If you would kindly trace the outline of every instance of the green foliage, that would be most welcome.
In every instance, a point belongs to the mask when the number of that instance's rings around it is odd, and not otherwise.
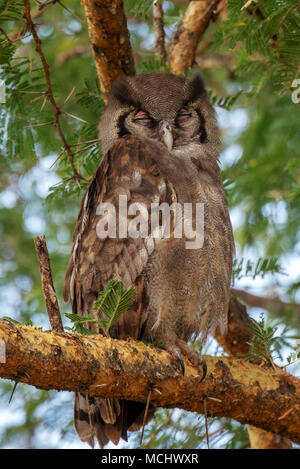
[[[153,0],[125,0],[125,4],[130,12],[134,15],[136,16],[140,16],[146,19],[148,19],[148,14],[152,6]]]
[[[140,64],[137,67],[137,72],[140,73],[148,73],[154,71],[158,71],[171,72],[170,68],[165,62],[158,58],[154,56],[153,57],[149,57],[145,60],[142,60]]]
[[[3,23],[11,21],[18,21],[21,19],[24,12],[24,5],[22,0],[1,0],[0,3],[0,23]]]
[[[287,363],[290,364],[292,359],[297,360],[299,350],[297,345],[295,346],[290,343],[291,339],[298,339],[299,341],[300,336],[288,335],[289,329],[286,325],[279,335],[275,336],[276,333],[280,324],[278,321],[276,325],[268,324],[265,320],[263,313],[261,312],[259,322],[250,317],[250,329],[252,336],[249,344],[250,346],[249,350],[245,358],[246,360],[250,360],[254,362],[261,362],[274,366],[274,359],[277,358],[283,359],[281,352],[282,348],[285,347],[292,348],[293,352],[287,357]]]
[[[258,276],[264,277],[267,273],[275,274],[273,273],[283,273],[277,258],[273,257],[267,258],[260,258],[255,263],[249,259],[246,261],[244,258],[240,259],[234,259],[233,263],[232,280],[234,285],[235,281],[249,276],[254,280]]]
[[[20,325],[22,324],[22,323],[14,319],[7,316],[4,316],[0,319],[5,319],[13,323],[13,324]],[[22,325],[33,326],[33,323],[30,319],[26,321]]]
[[[214,95],[212,91],[209,91],[208,94],[210,99],[213,104],[214,105],[222,108],[228,110],[230,110],[234,105],[243,92],[242,90],[241,90],[236,93],[232,95],[230,95],[226,97],[218,97]]]
[[[78,332],[84,334],[95,334],[96,332],[91,331],[84,326],[84,324],[94,324],[103,331],[103,332],[108,338],[110,329],[127,309],[133,304],[135,296],[135,290],[132,288],[125,290],[122,282],[115,280],[110,280],[107,285],[106,289],[98,294],[98,297],[94,305],[94,309],[97,315],[93,316],[92,314],[81,316],[74,314],[70,314],[66,313],[66,317],[72,321],[75,325],[70,329],[74,332]]]
[[[70,331],[73,332],[77,332],[86,335],[93,335],[98,334],[96,331],[90,330],[84,326],[85,323],[94,324],[98,324],[99,322],[97,319],[93,318],[92,314],[81,316],[78,315],[73,313],[65,313],[65,316],[73,322],[73,327],[66,327],[65,329]]]
[[[259,322],[250,317],[250,328],[252,335],[250,342],[250,347],[245,359],[250,360],[256,362],[261,362],[274,365],[272,357],[273,347],[277,339],[274,335],[277,329],[267,325],[266,326],[263,314],[261,313]]]
[[[217,47],[228,48],[237,51],[235,73],[242,79],[247,76],[251,77],[252,95],[259,92],[266,82],[272,82],[275,88],[281,95],[288,92],[294,79],[298,77],[299,68],[300,20],[299,4],[298,0],[265,0],[261,2],[255,2],[247,9],[241,9],[245,4],[245,0],[228,0],[228,19],[215,35],[214,42]]]
[[[110,280],[107,285],[106,289],[104,291],[99,293],[98,298],[94,305],[94,309],[97,313],[98,318],[99,316],[104,315],[99,321],[100,326],[106,336],[109,336],[109,331],[111,327],[128,308],[133,304],[135,296],[135,290],[132,288],[125,290],[122,282],[115,280]]]

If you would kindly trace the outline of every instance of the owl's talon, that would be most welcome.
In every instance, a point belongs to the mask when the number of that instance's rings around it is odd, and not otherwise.
[[[183,377],[185,374],[185,365],[181,355],[180,352],[176,351],[175,354],[178,361],[180,365]]]
[[[201,364],[203,372],[199,382],[200,383],[206,378],[207,372],[207,365],[206,361],[202,356],[201,358]]]

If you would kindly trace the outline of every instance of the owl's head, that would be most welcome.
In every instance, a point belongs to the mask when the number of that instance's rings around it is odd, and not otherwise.
[[[182,150],[189,146],[203,149],[200,153],[217,157],[217,150],[219,142],[219,133],[217,128],[214,110],[207,95],[202,78],[197,76],[190,80],[182,76],[159,72],[153,72],[132,76],[122,77],[115,81],[108,99],[108,103],[101,119],[99,129],[99,134],[104,154],[108,151],[118,139],[127,134],[135,135],[141,138],[145,137],[161,141],[165,144],[169,151]]]

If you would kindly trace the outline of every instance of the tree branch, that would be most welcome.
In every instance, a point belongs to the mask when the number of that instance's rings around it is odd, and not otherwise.
[[[288,311],[300,315],[300,305],[295,303],[284,302],[278,298],[271,298],[259,296],[255,295],[243,290],[237,289],[232,289],[232,293],[236,296],[240,298],[248,305],[253,307],[257,307],[265,309],[270,310],[278,314],[285,313]]]
[[[63,331],[63,326],[56,294],[53,282],[48,251],[46,243],[45,236],[34,236],[34,242],[36,251],[39,263],[40,270],[42,283],[42,288],[50,323],[53,330],[59,331]]]
[[[40,39],[36,31],[35,26],[32,20],[29,0],[23,0],[24,5],[25,9],[25,16],[27,25],[27,29],[32,35],[36,45],[36,50],[40,57],[42,64],[45,76],[47,88],[47,97],[51,104],[54,112],[54,124],[61,139],[63,144],[63,147],[68,156],[73,172],[74,178],[78,181],[84,179],[78,172],[75,166],[74,161],[74,157],[69,145],[66,140],[60,123],[60,119],[61,111],[57,104],[55,99],[53,93],[49,69],[49,66],[44,55],[42,48],[42,44]]]
[[[191,0],[185,13],[185,15],[174,36],[170,51],[169,64],[173,73],[178,74],[185,73],[189,67],[193,65],[195,60],[196,50],[199,42],[206,30],[220,0]]]
[[[162,5],[159,0],[153,0],[153,22],[155,37],[155,47],[154,45],[156,55],[158,56],[160,60],[165,61],[166,59],[165,39],[164,22],[164,15]]]
[[[5,343],[6,353],[6,363],[0,363],[0,374],[2,378],[16,380],[44,389],[51,389],[86,392],[103,397],[114,397],[145,402],[151,388],[152,404],[161,407],[176,407],[203,414],[203,401],[205,397],[208,415],[233,418],[242,423],[248,423],[275,433],[280,433],[300,444],[300,380],[283,371],[260,367],[238,358],[226,357],[205,357],[208,368],[207,378],[199,385],[199,371],[186,361],[186,375],[182,376],[177,363],[168,352],[130,339],[126,341],[105,338],[99,335],[90,336],[52,332],[43,332],[37,328],[26,326],[17,326],[5,320],[0,320],[0,342]]]
[[[135,67],[126,19],[122,0],[83,0],[88,27],[90,40],[102,92],[106,94],[110,91],[113,81],[123,74],[128,75],[135,74]]]

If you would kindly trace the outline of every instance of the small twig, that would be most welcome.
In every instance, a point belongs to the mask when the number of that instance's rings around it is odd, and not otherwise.
[[[73,94],[75,90],[75,87],[73,87],[71,91],[61,106],[61,108],[67,103]]]
[[[91,143],[100,143],[100,140],[98,139],[94,139],[90,140],[82,142],[72,144],[69,146],[79,146]]]
[[[207,448],[210,449],[209,444],[208,427],[207,410],[207,401],[206,396],[203,400],[203,405],[205,420],[205,424],[206,438]]]
[[[164,16],[162,5],[159,0],[154,0],[153,5],[153,22],[155,37],[155,51],[156,55],[161,59],[159,60],[165,61],[166,59],[165,39],[164,22]]]
[[[41,276],[43,293],[49,318],[52,329],[56,331],[63,331],[63,326],[61,317],[57,298],[54,287],[53,282],[48,251],[46,243],[45,236],[34,236],[34,242],[39,264]]]
[[[13,387],[8,403],[9,405],[11,402],[13,397],[17,386],[19,382],[20,381],[16,380]]]
[[[278,419],[279,420],[281,420],[291,413],[294,409],[294,407],[292,407],[289,409],[281,415]]]
[[[61,112],[66,115],[76,120],[78,120],[84,123],[88,123],[87,121],[79,117],[67,112],[67,111],[62,110]],[[74,157],[74,154],[73,155]]]
[[[47,94],[49,100],[52,105],[54,113],[54,124],[63,143],[64,148],[68,156],[73,172],[74,177],[77,181],[82,180],[86,180],[78,172],[75,167],[73,154],[66,140],[60,123],[59,116],[61,115],[61,111],[56,102],[53,94],[51,81],[50,77],[49,66],[42,50],[42,44],[40,39],[37,33],[31,16],[29,0],[23,0],[25,8],[25,16],[27,24],[27,28],[31,33],[34,39],[36,46],[36,50],[40,57],[44,71],[48,91]]]
[[[241,9],[241,11],[248,8],[251,4],[253,2],[257,3],[257,1],[255,0],[248,0],[243,6]]]
[[[144,429],[146,422],[147,417],[150,403],[151,395],[152,390],[149,390],[147,398],[145,410],[143,420],[142,431],[140,439],[140,446],[142,445],[144,433]]]
[[[9,45],[12,45],[12,41],[11,40],[4,30],[0,27],[0,34],[4,35],[4,36],[6,40]]]
[[[77,15],[70,9],[59,0],[57,0],[57,3],[70,14],[76,18],[79,22],[83,22],[83,18]]]
[[[40,123],[33,124],[26,126],[23,127],[25,128],[38,127],[42,126],[53,125],[54,123],[54,121],[48,121],[50,122]]]

